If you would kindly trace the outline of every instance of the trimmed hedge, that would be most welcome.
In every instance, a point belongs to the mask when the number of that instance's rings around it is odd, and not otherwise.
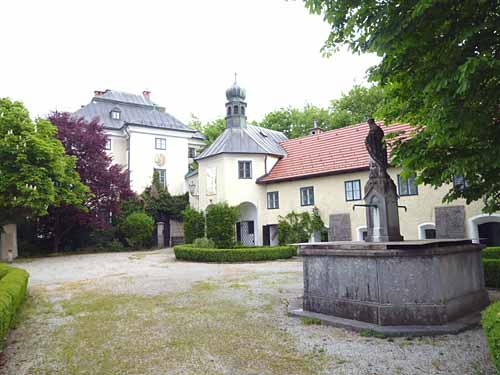
[[[482,251],[482,258],[485,259],[500,259],[500,247],[488,247]]]
[[[26,297],[29,274],[24,270],[8,266],[4,264],[0,264],[0,275],[3,275],[0,280],[0,340],[4,340],[9,328],[14,320],[16,314],[19,307]]]
[[[178,245],[174,247],[174,252],[177,259],[198,262],[210,262],[223,263],[273,260],[282,259],[287,259],[297,255],[297,250],[295,246],[256,247],[248,248],[219,249],[211,248],[196,248],[191,245]]]
[[[491,356],[494,364],[497,370],[498,374],[500,374],[500,301],[491,305],[483,312],[482,323]]]
[[[482,258],[484,272],[485,282],[485,286],[493,288],[500,288],[500,259],[488,259]]]

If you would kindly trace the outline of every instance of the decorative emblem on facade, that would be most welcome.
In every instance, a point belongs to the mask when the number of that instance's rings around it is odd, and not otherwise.
[[[165,165],[166,158],[165,157],[163,154],[157,153],[154,157],[154,161],[157,166],[161,167]]]

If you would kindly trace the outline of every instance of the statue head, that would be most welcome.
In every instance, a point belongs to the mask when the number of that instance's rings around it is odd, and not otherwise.
[[[367,119],[369,120],[367,121],[370,127],[370,128],[374,128],[378,127],[378,126],[373,118],[369,118],[371,119]]]

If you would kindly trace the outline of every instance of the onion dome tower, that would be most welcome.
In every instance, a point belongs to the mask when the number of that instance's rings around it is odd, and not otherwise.
[[[245,102],[246,94],[245,90],[238,86],[236,79],[236,73],[235,76],[235,80],[232,86],[226,90],[226,96],[227,100],[226,105],[226,128],[246,128],[247,123],[246,110],[247,103]]]

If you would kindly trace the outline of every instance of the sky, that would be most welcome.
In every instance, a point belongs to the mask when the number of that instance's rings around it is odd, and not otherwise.
[[[308,103],[324,107],[356,84],[366,84],[366,70],[380,60],[375,55],[356,55],[344,50],[328,58],[323,57],[320,50],[329,33],[329,27],[320,16],[309,14],[302,1],[268,0],[123,0],[119,1],[109,0],[17,0],[0,2],[0,96],[24,102],[33,117],[45,115],[54,110],[74,111],[91,101],[94,90],[114,89],[139,94],[146,90],[151,91],[151,99],[180,120],[187,123],[192,114],[205,122],[224,116],[225,90],[234,82],[234,72],[238,73],[238,84],[247,90],[248,120],[259,121],[268,112],[287,106],[302,107]]]

